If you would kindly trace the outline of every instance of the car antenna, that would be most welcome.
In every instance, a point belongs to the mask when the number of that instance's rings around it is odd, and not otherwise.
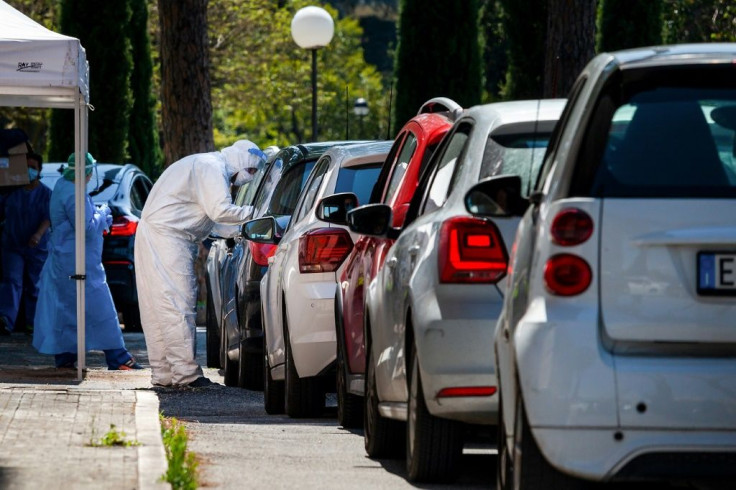
[[[386,138],[387,140],[391,139],[391,112],[393,84],[393,80],[391,81],[388,107],[387,124],[387,134]]]

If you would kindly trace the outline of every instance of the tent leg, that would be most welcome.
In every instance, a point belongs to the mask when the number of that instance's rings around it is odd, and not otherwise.
[[[77,373],[78,381],[82,382],[86,363],[86,344],[85,289],[86,283],[84,278],[86,273],[85,260],[85,199],[86,191],[85,164],[77,163],[75,171],[75,266],[77,301],[77,342],[78,346]],[[75,113],[75,162],[85,162],[84,156],[87,150],[87,108],[82,94],[78,94],[74,109]]]

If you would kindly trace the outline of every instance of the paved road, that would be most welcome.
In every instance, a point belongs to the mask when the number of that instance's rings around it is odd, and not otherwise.
[[[185,421],[191,436],[190,448],[201,457],[202,486],[208,488],[283,488],[318,489],[413,488],[405,479],[403,460],[371,460],[364,455],[362,431],[341,429],[336,422],[335,397],[328,398],[328,408],[323,418],[296,420],[283,416],[270,416],[264,412],[262,393],[223,386],[215,389],[188,391],[168,391],[159,393],[161,412]],[[489,448],[479,446],[467,450],[464,458],[462,475],[455,485],[429,485],[422,488],[490,488],[495,480],[495,456]],[[204,334],[200,331],[198,341],[200,362],[204,365]],[[222,384],[222,376],[215,369],[206,369],[206,376]]]

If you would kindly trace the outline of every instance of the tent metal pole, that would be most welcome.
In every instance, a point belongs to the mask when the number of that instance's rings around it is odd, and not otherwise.
[[[86,330],[85,319],[85,276],[86,272],[85,261],[85,223],[86,219],[85,210],[86,180],[85,176],[86,132],[87,125],[86,116],[86,106],[81,92],[76,98],[74,109],[75,113],[75,240],[75,266],[77,301],[77,342],[78,346],[77,375],[79,381],[83,381],[83,373],[86,367],[86,341],[85,336]]]

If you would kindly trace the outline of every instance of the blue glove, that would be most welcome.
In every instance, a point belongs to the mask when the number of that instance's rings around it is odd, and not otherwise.
[[[110,231],[109,230],[113,221],[113,218],[111,214],[107,214],[105,217],[106,221],[106,231]]]
[[[109,207],[106,203],[102,203],[97,205],[98,211],[101,215],[105,216],[109,216],[113,213]]]

